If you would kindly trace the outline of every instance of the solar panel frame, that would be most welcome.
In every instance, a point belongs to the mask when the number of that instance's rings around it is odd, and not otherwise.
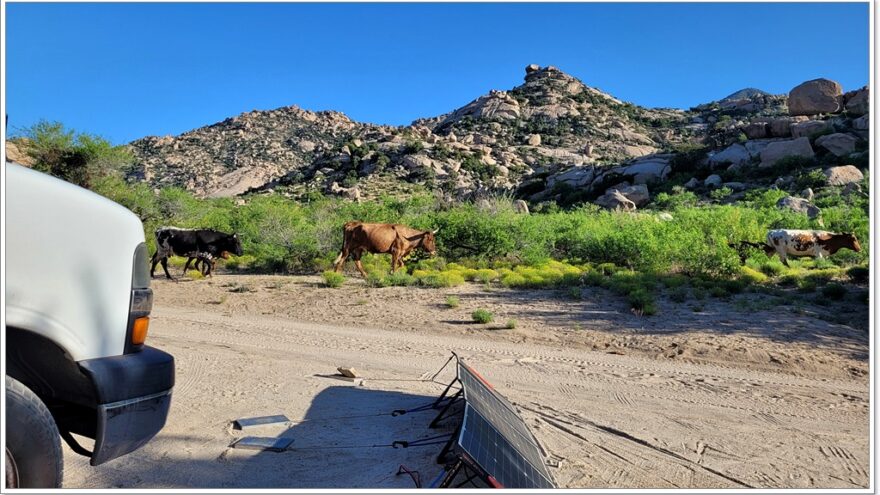
[[[545,464],[536,440],[512,404],[498,392],[472,368],[459,359],[457,377],[462,386],[465,399],[464,417],[458,440],[459,446],[466,452],[488,473],[492,475],[507,488],[555,488],[555,484]]]

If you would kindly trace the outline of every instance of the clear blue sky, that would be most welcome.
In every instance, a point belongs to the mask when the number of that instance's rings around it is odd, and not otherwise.
[[[746,86],[784,94],[801,82],[821,76],[839,81],[847,91],[869,82],[869,4],[356,4],[6,4],[6,109],[11,127],[25,127],[44,117],[122,143],[147,135],[176,134],[248,111],[296,104],[310,110],[340,110],[355,120],[398,125],[449,111],[493,89],[509,89],[521,83],[526,64],[554,65],[592,85],[637,105],[685,108],[722,97]]]

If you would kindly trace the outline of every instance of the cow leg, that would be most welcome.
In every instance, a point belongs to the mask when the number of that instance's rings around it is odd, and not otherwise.
[[[399,251],[393,248],[392,247],[391,254],[391,266],[390,273],[393,274],[395,273],[399,260]]]
[[[355,264],[357,268],[364,278],[368,278],[368,275],[363,267],[361,262],[361,258],[362,252],[354,252],[356,253],[352,253]]]
[[[783,252],[779,252],[779,256],[784,266],[789,267],[791,267],[790,266],[787,260],[787,257],[786,253]]]
[[[151,259],[151,267],[150,274],[151,278],[153,278],[156,267],[159,261],[158,256],[158,249],[154,254]]]
[[[164,256],[161,260],[161,264],[163,268],[165,274],[168,279],[174,280],[174,279],[169,272],[167,265],[167,262],[168,258]]]
[[[817,242],[814,247],[814,256],[819,260],[823,259],[822,248],[822,246]]]
[[[400,235],[398,234],[392,244],[390,251],[392,256],[391,271],[392,275],[398,268],[403,266],[403,258],[407,253],[407,245]]]
[[[184,267],[183,272],[184,275],[188,272],[190,265],[193,261],[194,260],[196,260],[196,263],[194,267],[196,269],[198,269],[198,261],[196,258],[192,257],[188,257]]]
[[[335,272],[341,272],[344,266],[344,264],[347,259],[349,255],[348,249],[344,246],[341,250],[339,254],[334,262],[334,268]]]

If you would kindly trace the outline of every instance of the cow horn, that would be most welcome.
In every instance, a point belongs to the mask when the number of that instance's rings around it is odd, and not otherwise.
[[[439,231],[440,229],[438,226],[438,228],[432,231],[432,234],[436,235]]]

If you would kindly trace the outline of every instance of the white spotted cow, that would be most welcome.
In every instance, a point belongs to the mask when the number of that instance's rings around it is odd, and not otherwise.
[[[768,232],[766,240],[767,245],[773,248],[785,266],[789,266],[787,260],[787,256],[806,256],[818,258],[831,255],[843,248],[847,248],[859,253],[861,248],[856,236],[850,233],[835,233],[824,231],[776,229]]]

